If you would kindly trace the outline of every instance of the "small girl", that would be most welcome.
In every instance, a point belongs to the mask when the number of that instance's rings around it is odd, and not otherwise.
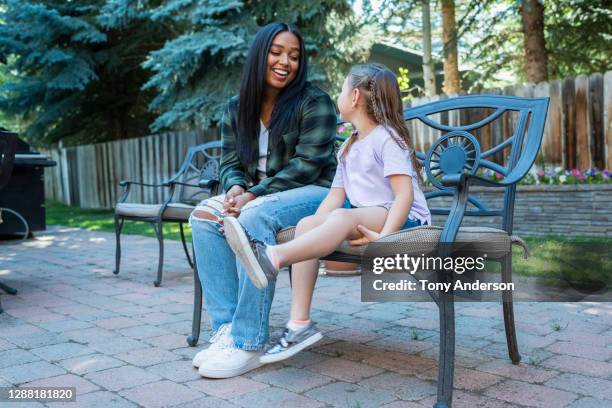
[[[318,259],[331,253],[346,239],[353,245],[362,245],[399,230],[432,223],[424,195],[419,186],[421,164],[416,159],[410,136],[403,117],[403,108],[397,78],[387,67],[375,64],[354,66],[345,81],[337,103],[342,121],[351,123],[356,131],[339,149],[337,170],[330,191],[314,215],[303,219],[298,223],[293,241],[278,245],[266,245],[249,237],[236,218],[227,216],[224,220],[225,233],[229,245],[245,267],[253,284],[262,289],[275,280],[280,268],[292,264],[292,299],[290,319],[282,336],[259,360],[263,363],[271,363],[289,358],[323,337],[309,317],[312,297],[318,272]]]

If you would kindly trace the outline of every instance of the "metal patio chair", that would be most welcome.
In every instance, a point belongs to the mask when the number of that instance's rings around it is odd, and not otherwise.
[[[178,223],[183,248],[189,264],[193,269],[194,263],[190,254],[185,237],[183,224],[188,223],[189,216],[199,201],[212,195],[217,191],[221,141],[213,141],[195,147],[189,148],[185,160],[176,174],[167,181],[157,184],[152,184],[133,181],[120,181],[119,185],[125,190],[118,200],[115,209],[116,255],[114,273],[118,274],[120,270],[120,262],[121,254],[120,237],[124,221],[127,220],[148,222],[153,224],[159,244],[159,252],[157,277],[153,284],[157,287],[161,284],[164,258],[163,223]],[[168,188],[168,192],[161,204],[143,204],[127,203],[132,185],[147,187],[163,187]]]
[[[444,226],[422,226],[396,232],[380,239],[386,254],[376,254],[382,256],[398,253],[419,256],[426,250],[423,243],[431,246],[431,253],[439,246],[450,250],[449,245],[438,245],[442,243],[468,242],[476,245],[480,251],[492,254],[487,260],[501,263],[501,281],[507,283],[512,282],[512,244],[519,244],[526,250],[524,242],[513,234],[513,217],[516,185],[527,173],[535,161],[542,139],[548,106],[548,98],[529,99],[516,97],[485,95],[459,97],[437,101],[405,110],[404,115],[405,121],[417,120],[429,127],[441,131],[443,135],[432,144],[427,153],[418,152],[417,156],[423,163],[426,173],[436,190],[426,194],[427,200],[444,196],[452,197],[450,208],[430,208],[432,214],[447,215]],[[455,325],[454,296],[452,292],[429,293],[439,308],[440,334],[437,401],[433,408],[450,408],[452,404],[455,346]],[[483,151],[477,138],[471,133],[501,118],[505,112],[516,112],[518,117],[512,134],[491,148]],[[485,118],[472,124],[453,126],[440,123],[429,116],[445,112],[474,108],[489,108],[494,111]],[[502,294],[504,323],[509,356],[513,364],[518,364],[520,360],[515,330],[512,293],[505,290]],[[470,185],[504,188],[503,208],[490,208],[476,197],[469,194]],[[359,263],[368,246],[351,246],[345,242],[334,253],[322,259],[337,261]],[[195,270],[195,294],[192,333],[186,340],[193,347],[199,339],[202,302],[202,290],[198,276]],[[476,227],[460,227],[465,216],[501,217],[500,228]],[[492,170],[502,175],[502,179],[493,181],[476,175],[477,170],[483,168]],[[280,230],[275,238],[279,244],[293,239],[295,227]],[[439,272],[439,281],[450,282],[452,271]],[[507,155],[505,164],[496,163],[490,159]]]

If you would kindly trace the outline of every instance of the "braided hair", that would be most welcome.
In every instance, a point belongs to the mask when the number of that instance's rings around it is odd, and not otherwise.
[[[403,117],[403,106],[396,76],[386,66],[379,64],[366,64],[354,66],[349,73],[349,83],[353,89],[359,89],[364,96],[366,112],[372,120],[385,128],[397,144],[403,149],[409,151],[410,159],[420,183],[422,165],[416,158],[411,136]],[[351,146],[357,139],[357,135],[355,131],[347,141],[340,155],[342,159],[348,152]]]

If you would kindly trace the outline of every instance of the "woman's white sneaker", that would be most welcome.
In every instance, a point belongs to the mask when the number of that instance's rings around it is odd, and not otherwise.
[[[233,340],[231,336],[231,331],[232,323],[227,323],[222,325],[212,337],[209,341],[211,344],[209,347],[197,353],[193,359],[192,363],[194,367],[199,368],[203,361],[210,359],[217,352],[222,349],[229,347],[233,347]]]
[[[259,351],[248,351],[239,349],[235,347],[229,347],[218,351],[210,358],[203,361],[199,368],[199,374],[204,377],[213,378],[229,378],[241,375],[247,372],[257,368],[263,365],[260,361],[260,357],[263,353]]]

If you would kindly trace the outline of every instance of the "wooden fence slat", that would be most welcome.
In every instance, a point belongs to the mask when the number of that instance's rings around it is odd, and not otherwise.
[[[107,207],[107,200],[106,189],[102,187],[105,186],[106,182],[105,177],[105,161],[104,148],[103,144],[94,144],[95,165],[94,169],[98,180],[98,184],[96,184],[102,188],[98,188],[98,193],[95,197],[95,203],[96,207]]]
[[[76,146],[75,153],[77,161],[77,167],[78,171],[75,177],[77,180],[78,186],[77,190],[78,198],[78,206],[86,208],[87,204],[85,194],[86,194],[85,190],[81,184],[81,179],[85,177],[85,165],[84,167],[85,158],[83,157],[84,151],[84,146]]]
[[[87,208],[95,208],[97,200],[98,192],[94,190],[95,184],[86,181],[91,180],[97,180],[96,164],[95,145],[87,145],[85,149],[87,156],[87,161],[85,165],[87,177],[85,178],[81,178],[81,183],[85,186],[87,193]]]
[[[576,157],[576,145],[575,112],[575,87],[573,78],[566,78],[562,84],[562,91],[563,109],[564,125],[563,127],[564,133],[563,137],[565,141],[564,145],[565,149],[565,166],[571,168],[575,168],[577,164]]]
[[[114,162],[114,158],[112,155],[112,143],[103,143],[105,154],[107,159],[104,164],[105,169],[106,181],[106,185],[102,187],[106,190],[106,192],[108,199],[107,205],[105,208],[113,207],[114,201],[114,195],[112,189],[112,182],[113,178],[112,171],[111,167]]]
[[[593,165],[602,170],[606,164],[605,147],[603,123],[603,100],[604,96],[603,77],[602,73],[596,73],[589,76],[588,80],[590,109],[589,108],[591,130],[590,133],[590,143],[591,157]]]
[[[159,135],[155,137],[156,141],[156,157],[154,157],[156,161],[156,171],[158,182],[159,183],[167,180],[164,167],[164,158],[163,139],[163,135]],[[159,197],[160,203],[166,197],[168,190],[167,188],[159,188]]]
[[[144,146],[146,141],[143,139],[136,139],[134,145],[132,154],[138,157],[138,166],[136,175],[135,180],[141,180],[146,183],[145,172],[145,163],[146,151]],[[145,190],[143,186],[139,186],[139,191],[138,202],[149,203],[148,199],[145,195]]]
[[[609,71],[604,74],[604,99],[603,97],[604,113],[603,125],[605,145],[606,168],[612,171],[612,71]]]
[[[584,75],[580,75],[575,78],[575,109],[576,149],[576,165],[578,168],[585,169],[591,166],[590,137],[590,117],[589,100],[588,77]]]
[[[543,158],[546,163],[552,163],[553,159],[553,152],[550,117],[551,116],[547,115],[543,137],[541,149],[541,153]],[[533,94],[534,98],[550,97],[550,84],[546,82],[540,82],[535,86]]]
[[[114,207],[117,200],[117,192],[118,174],[118,170],[119,160],[118,160],[116,147],[118,144],[117,142],[113,142],[108,144],[109,152],[108,152],[110,159],[108,164],[109,178],[109,184],[108,188],[111,199],[110,206]]]
[[[80,157],[81,170],[78,175],[79,185],[79,190],[82,192],[81,199],[82,202],[81,207],[86,208],[90,208],[89,197],[88,184],[91,184],[91,182],[86,184],[83,182],[86,180],[91,180],[89,172],[89,163],[88,147],[90,147],[86,145],[84,146],[79,146],[78,153]]]
[[[559,165],[565,167],[565,158],[564,154],[565,144],[565,134],[564,125],[562,91],[562,82],[557,80],[550,81],[549,92],[550,99],[547,120],[549,126],[550,144],[547,150],[547,161],[554,165]]]
[[[155,178],[154,171],[152,163],[152,155],[153,151],[152,146],[152,141],[151,137],[146,137],[144,141],[145,155],[146,158],[143,164],[143,174],[147,179],[147,183],[151,184],[155,183]],[[155,194],[156,192],[154,187],[148,187],[144,189],[145,195],[145,200],[150,203],[155,203],[157,200]]]

